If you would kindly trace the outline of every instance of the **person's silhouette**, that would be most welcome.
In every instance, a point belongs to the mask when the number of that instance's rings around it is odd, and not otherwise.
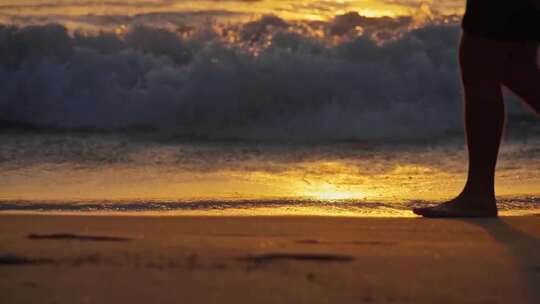
[[[540,116],[540,71],[537,61],[537,51],[540,40],[540,0],[468,0],[466,12],[462,24],[463,31],[459,48],[459,59],[464,96],[465,127],[469,159],[468,177],[462,192],[454,199],[433,207],[415,208],[413,213],[427,217],[497,217],[497,210],[494,189],[494,178],[497,156],[504,125],[505,116],[502,86],[506,87],[532,108]]]

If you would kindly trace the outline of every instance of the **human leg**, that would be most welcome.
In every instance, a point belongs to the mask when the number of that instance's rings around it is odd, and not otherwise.
[[[531,108],[536,114],[540,116],[540,69],[538,66],[537,60],[538,44],[534,42],[526,43],[515,44],[508,53],[508,59],[504,73],[502,76],[502,84],[509,89]]]
[[[464,115],[466,136],[469,159],[469,167],[467,181],[463,191],[454,199],[434,207],[418,208],[412,210],[417,214],[429,217],[488,217],[497,216],[497,212],[494,189],[494,178],[496,162],[505,119],[504,104],[500,79],[500,72],[504,64],[501,57],[500,46],[497,42],[490,41],[464,34],[461,41],[459,57],[464,94]]]

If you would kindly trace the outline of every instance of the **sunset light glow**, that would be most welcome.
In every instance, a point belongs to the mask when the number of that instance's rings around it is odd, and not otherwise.
[[[290,20],[328,20],[337,15],[353,11],[368,17],[379,17],[386,16],[390,17],[414,15],[422,5],[429,5],[434,12],[441,15],[451,15],[463,13],[463,1],[454,0],[434,1],[420,1],[412,0],[406,1],[358,0],[344,0],[340,1],[322,0],[287,0],[229,1],[157,0],[93,1],[76,1],[72,0],[62,1],[52,0],[48,1],[38,0],[27,0],[23,1],[1,0],[0,5],[0,16],[4,17],[23,16],[73,16],[96,15],[127,15],[131,16],[152,13],[169,13],[204,12],[225,13],[231,17],[249,18],[271,14]],[[232,20],[236,18],[226,18]]]

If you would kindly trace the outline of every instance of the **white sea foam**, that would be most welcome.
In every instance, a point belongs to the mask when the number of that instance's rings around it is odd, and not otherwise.
[[[255,21],[227,26],[210,23],[191,27],[184,25],[173,28],[147,26],[138,21],[120,32],[70,33],[63,25],[1,26],[0,31],[0,120],[47,128],[123,129],[142,126],[190,137],[269,140],[419,140],[458,133],[461,129],[461,97],[456,55],[459,27],[455,24],[427,23],[413,30],[411,18],[366,18],[353,13],[337,17],[329,22],[298,22],[286,21],[274,16],[265,16]],[[510,120],[519,122],[529,119],[523,108],[511,102],[509,109]]]

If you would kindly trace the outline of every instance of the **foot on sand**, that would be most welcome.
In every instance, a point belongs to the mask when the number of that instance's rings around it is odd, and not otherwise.
[[[445,218],[482,217],[497,217],[498,212],[497,211],[496,203],[494,199],[475,199],[459,197],[452,200],[432,207],[414,208],[413,212],[418,215],[433,218]]]

